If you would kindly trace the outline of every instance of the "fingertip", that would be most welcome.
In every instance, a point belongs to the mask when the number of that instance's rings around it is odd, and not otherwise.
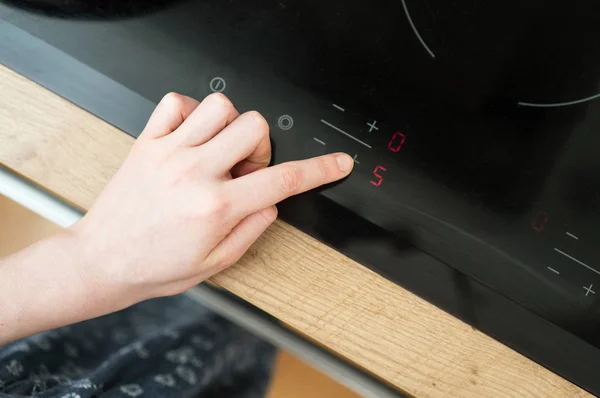
[[[223,93],[213,93],[204,98],[204,99],[190,116],[182,124],[173,135],[177,137],[178,146],[189,147],[200,146],[211,140],[233,121],[239,116],[239,114],[230,100]]]
[[[350,155],[343,153],[341,153],[336,155],[336,160],[339,168],[341,172],[345,175],[349,174],[352,170],[354,166],[354,162],[353,158],[349,156]]]
[[[225,104],[229,102],[231,102],[230,101],[226,95],[222,93],[211,93],[205,98],[211,100]]]
[[[163,97],[152,113],[143,131],[140,135],[139,139],[157,139],[170,134],[180,126],[183,122],[193,111],[199,104],[198,100],[173,92],[171,92],[163,96]]]
[[[258,124],[266,124],[266,120],[265,119],[258,111],[252,110],[253,111],[249,111],[248,114],[251,115]]]
[[[276,206],[272,206],[262,210],[261,212],[267,224],[269,225],[274,222],[277,218],[278,214],[278,210]]]

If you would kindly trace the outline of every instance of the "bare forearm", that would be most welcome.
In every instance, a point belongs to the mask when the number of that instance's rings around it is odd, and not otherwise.
[[[77,239],[71,231],[64,231],[50,238],[41,241],[15,254],[0,260],[0,345],[43,331],[98,316],[115,310],[114,305],[106,299],[108,292],[103,292],[98,289],[86,269],[86,260],[80,256]]]
[[[277,217],[276,202],[348,176],[354,164],[350,156],[340,153],[268,167],[272,156],[267,121],[257,111],[240,114],[223,94],[212,94],[201,103],[192,98],[168,93],[157,107],[132,149],[130,155],[84,218],[69,230],[37,244],[15,255],[0,261],[0,345],[34,333],[109,313],[149,298],[181,293],[236,262]]]

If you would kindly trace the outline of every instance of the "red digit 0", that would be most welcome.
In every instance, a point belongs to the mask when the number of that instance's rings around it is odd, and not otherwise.
[[[378,166],[374,169],[373,174],[373,176],[376,177],[377,180],[375,181],[371,180],[370,183],[375,186],[379,187],[383,181],[383,177],[379,174],[379,171],[384,171],[388,170],[384,167],[382,166]]]
[[[535,216],[531,222],[531,228],[536,231],[539,232],[543,231],[549,218],[548,214],[546,212],[540,211]]]
[[[395,132],[392,137],[389,143],[388,142],[388,147],[392,152],[396,152],[396,153],[400,151],[406,139],[406,138],[405,134],[399,132]]]

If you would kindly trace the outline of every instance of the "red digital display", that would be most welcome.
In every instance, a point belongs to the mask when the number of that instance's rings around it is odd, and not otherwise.
[[[536,231],[540,232],[543,231],[545,226],[548,221],[548,214],[545,212],[538,212],[535,216],[531,223],[531,227]]]
[[[371,180],[370,183],[375,186],[379,187],[383,181],[383,177],[378,173],[386,171],[388,170],[384,167],[379,165],[378,167],[377,165],[373,172],[373,176],[375,177],[375,180]]]
[[[395,132],[392,137],[389,143],[388,142],[388,147],[392,152],[396,152],[396,153],[400,151],[406,139],[406,138],[405,134],[399,132]]]

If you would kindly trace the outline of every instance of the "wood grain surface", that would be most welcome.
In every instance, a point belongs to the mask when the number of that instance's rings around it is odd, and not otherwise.
[[[336,352],[386,380],[408,394],[419,397],[579,397],[590,396],[574,385],[353,261],[279,220],[263,236],[237,265],[214,277],[213,281],[266,311]],[[0,163],[83,208],[88,208],[126,157],[134,140],[112,126],[8,69],[0,66]]]
[[[348,389],[294,356],[284,351],[280,351],[276,357],[272,377],[266,398],[355,398],[360,398]],[[47,220],[7,198],[0,195],[0,247],[0,257],[8,255],[22,249],[35,242],[51,235],[61,230],[61,228]]]

